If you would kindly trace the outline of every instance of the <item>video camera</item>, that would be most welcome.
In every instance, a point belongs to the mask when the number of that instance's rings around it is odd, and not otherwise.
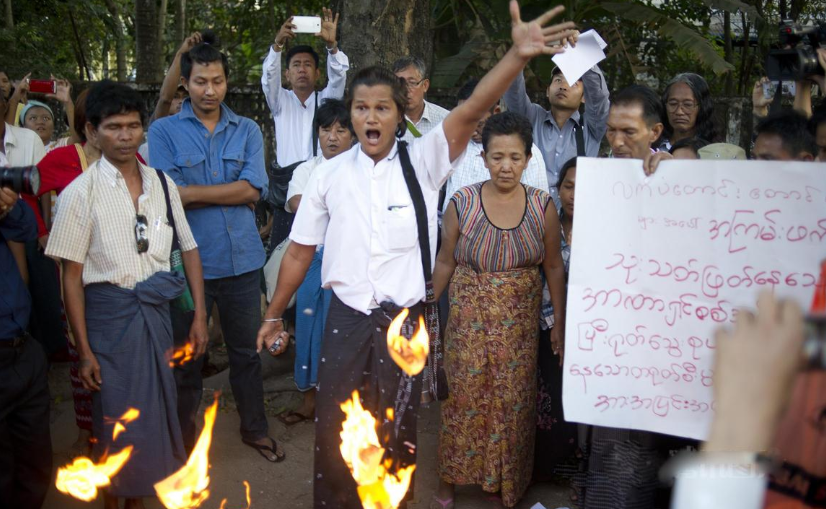
[[[818,63],[817,48],[826,48],[826,23],[820,23],[816,25],[803,26],[788,20],[782,20],[779,31],[779,38],[781,49],[771,50],[768,55],[766,65],[766,76],[773,81],[800,81],[811,75],[824,74],[824,70]]]

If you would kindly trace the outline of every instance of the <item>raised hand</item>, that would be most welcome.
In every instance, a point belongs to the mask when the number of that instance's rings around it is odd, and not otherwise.
[[[192,49],[193,47],[202,42],[202,37],[200,33],[196,31],[184,40],[177,53],[180,54],[186,53]]]
[[[46,94],[47,98],[55,99],[60,102],[64,104],[72,102],[71,95],[71,84],[68,80],[62,79],[57,79],[53,76],[50,78],[56,81],[56,90],[55,94]]]
[[[564,51],[564,44],[568,42],[575,44],[576,40],[576,30],[573,22],[566,22],[545,27],[552,19],[564,11],[564,7],[558,6],[550,10],[531,22],[522,22],[520,15],[519,6],[517,0],[510,0],[510,12],[512,20],[512,34],[513,46],[520,57],[528,59],[541,55],[553,55]]]
[[[339,13],[334,16],[331,9],[323,8],[323,13],[320,33],[316,35],[322,38],[327,44],[329,46],[336,44],[337,26],[339,19]]]
[[[275,45],[281,48],[286,44],[287,40],[294,39],[296,34],[292,31],[297,28],[293,23],[293,17],[289,17],[284,23],[281,27],[275,38]]]
[[[766,98],[763,89],[763,85],[769,83],[769,79],[766,77],[764,77],[759,80],[755,82],[752,93],[752,97],[753,107],[756,110],[766,108],[772,103],[773,97]]]

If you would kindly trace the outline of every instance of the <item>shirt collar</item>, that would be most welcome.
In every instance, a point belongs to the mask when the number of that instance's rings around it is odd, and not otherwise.
[[[546,110],[546,117],[545,121],[550,123],[556,127],[561,130],[561,127],[556,125],[556,122],[554,118],[551,110]],[[581,124],[580,119],[581,115],[578,109],[571,116],[568,121],[574,120],[577,124]]]
[[[221,108],[221,115],[218,126],[223,126],[228,123],[237,124],[239,123],[239,116],[236,114],[222,102],[220,106]],[[195,114],[191,104],[191,98],[187,97],[182,104],[181,110],[178,115],[181,118],[189,118],[201,123],[200,119]]]
[[[101,173],[113,188],[116,186],[119,179],[123,179],[121,172],[110,162],[106,158],[105,156],[101,155],[101,157],[96,164],[97,164]],[[137,160],[138,166],[141,174],[143,185],[143,193],[147,193],[152,187],[155,180],[152,176],[154,171]]]
[[[364,153],[360,145],[357,152],[357,159],[360,165],[370,168],[378,165],[378,163],[374,162],[372,158]],[[382,161],[393,161],[398,153],[398,141],[396,141],[387,156]]]

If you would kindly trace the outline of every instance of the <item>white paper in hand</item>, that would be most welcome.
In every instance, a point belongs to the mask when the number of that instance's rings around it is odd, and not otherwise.
[[[571,85],[575,83],[592,67],[606,58],[603,50],[607,45],[595,30],[588,30],[580,35],[575,47],[567,47],[564,53],[557,54],[552,59],[561,70],[567,81]]]

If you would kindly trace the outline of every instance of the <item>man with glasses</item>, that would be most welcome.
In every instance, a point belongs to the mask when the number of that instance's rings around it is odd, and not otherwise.
[[[94,392],[92,413],[95,456],[118,453],[127,445],[135,446],[131,457],[105,491],[106,507],[117,507],[115,498],[127,498],[126,507],[143,508],[141,498],[154,496],[153,484],[178,470],[186,458],[177,412],[175,381],[166,356],[173,346],[169,302],[184,293],[188,281],[195,307],[194,320],[188,332],[197,354],[204,353],[207,339],[206,313],[201,262],[197,246],[189,227],[176,186],[171,179],[139,162],[135,154],[143,139],[144,105],[139,94],[127,86],[106,80],[91,87],[86,103],[87,128],[91,142],[100,147],[103,155],[61,193],[46,254],[62,262],[65,306],[80,358],[80,378],[84,388]],[[179,240],[186,276],[170,270],[170,253],[174,235]],[[133,407],[141,413],[116,439],[112,434],[119,417]]]
[[[591,157],[598,157],[600,142],[605,134],[609,108],[609,92],[604,75],[597,65],[584,74],[580,80],[573,84],[569,84],[558,67],[552,71],[551,82],[547,89],[547,97],[552,107],[549,111],[531,101],[526,91],[524,74],[520,74],[505,94],[503,99],[507,109],[521,114],[527,117],[533,126],[535,143],[540,149],[544,158],[548,183],[554,183],[558,181],[559,172],[563,164],[571,158],[579,155]],[[552,187],[548,190],[558,205],[557,190]],[[579,107],[585,103],[584,115],[580,113]]]
[[[424,99],[431,82],[427,78],[427,69],[425,63],[421,58],[413,56],[406,56],[395,61],[392,67],[394,74],[405,81],[407,85],[408,102],[405,114],[407,122],[407,131],[401,139],[410,143],[413,139],[418,138],[428,133],[448,115],[449,111]]]

